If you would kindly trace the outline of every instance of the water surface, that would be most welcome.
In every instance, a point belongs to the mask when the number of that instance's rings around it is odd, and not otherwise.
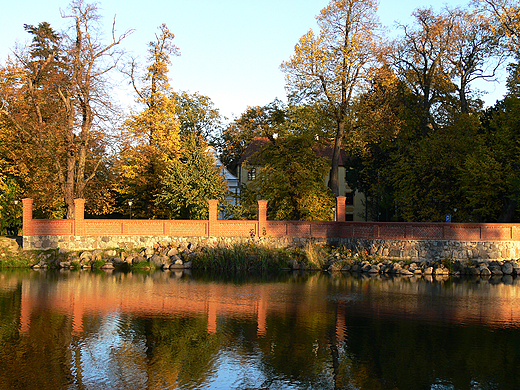
[[[1,271],[0,276],[0,389],[478,389],[520,389],[520,279],[431,279],[367,277],[347,274],[283,274],[274,276],[218,277],[170,272],[148,274],[105,272]]]

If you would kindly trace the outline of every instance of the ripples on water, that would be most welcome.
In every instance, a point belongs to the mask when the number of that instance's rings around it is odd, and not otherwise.
[[[370,278],[338,274],[288,274],[271,279],[204,279],[171,273],[137,274],[103,273],[0,273],[0,389],[362,389],[520,389],[518,380],[520,333],[520,303],[517,280],[480,280],[450,279],[441,281],[399,278]]]

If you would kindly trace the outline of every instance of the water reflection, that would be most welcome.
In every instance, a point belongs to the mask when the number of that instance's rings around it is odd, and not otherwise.
[[[367,277],[362,275],[288,274],[266,277],[247,276],[230,278],[165,272],[148,274],[105,272],[0,272],[0,389],[122,389],[127,388],[170,389],[261,389],[520,389],[517,377],[520,361],[517,351],[520,342],[520,294],[517,279],[440,279]]]

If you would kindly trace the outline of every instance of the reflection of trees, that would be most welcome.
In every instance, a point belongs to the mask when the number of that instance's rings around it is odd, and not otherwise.
[[[21,309],[21,305],[22,283],[17,283],[8,290],[2,285],[3,289],[0,292],[0,343],[2,344],[15,337],[18,328]]]
[[[264,370],[267,376],[274,372],[276,376],[294,382],[298,382],[314,388],[329,387],[331,378],[330,365],[327,331],[334,323],[334,318],[327,313],[309,312],[307,315],[296,317],[285,315],[270,315],[267,320],[267,332],[265,338],[259,338],[258,343],[263,355]]]
[[[89,274],[33,274],[29,277],[46,279],[28,282],[32,288],[23,288],[19,277],[3,281],[0,305],[0,389],[101,388],[99,382],[122,388],[204,388],[217,383],[238,388],[389,389],[444,388],[520,388],[518,376],[520,332],[513,322],[502,321],[512,328],[492,328],[483,319],[469,322],[454,309],[464,306],[466,313],[478,306],[488,319],[491,303],[506,301],[499,312],[503,314],[514,300],[516,286],[480,286],[458,282],[428,284],[397,279],[393,280],[344,277],[329,278],[323,274],[279,277],[276,282],[235,279],[208,283],[191,280],[178,283],[191,284],[186,307],[178,300],[175,312],[154,307],[148,311],[143,307],[97,311],[67,312],[67,305],[52,306],[74,291],[77,305],[83,286],[94,283],[100,287],[89,292],[109,291],[102,279],[108,277]],[[119,287],[109,292],[118,296],[125,289],[172,282],[167,279],[134,278],[131,283],[117,275],[110,276],[111,284]],[[209,314],[203,303],[212,301],[221,303],[216,310],[216,328],[208,326]],[[165,288],[150,289],[156,294],[167,292],[184,294],[184,290],[168,283]],[[26,331],[19,332],[20,316],[31,312]],[[21,301],[33,296],[38,303],[23,311]],[[203,302],[200,309],[195,309],[195,302]],[[78,279],[84,279],[85,284],[78,284]]]
[[[208,334],[207,329],[208,324],[207,317],[203,316],[187,316],[171,318],[154,318],[133,320],[131,325],[136,336],[146,340],[146,347],[148,382],[150,388],[163,388],[167,385],[171,386],[177,385],[181,388],[186,385],[194,386],[203,384],[214,371],[215,358],[223,347],[221,334]]]
[[[449,388],[463,389],[476,388],[520,388],[520,378],[515,374],[520,366],[520,356],[517,352],[517,347],[520,343],[520,333],[517,328],[495,329],[476,323],[462,325],[450,321],[454,318],[442,318],[442,313],[437,313],[436,321],[430,321],[422,316],[414,318],[404,313],[397,315],[388,315],[392,310],[392,302],[386,301],[386,315],[381,312],[381,306],[374,303],[385,288],[380,287],[383,282],[376,280],[347,278],[339,283],[341,289],[346,289],[345,295],[365,295],[362,301],[339,302],[337,307],[342,306],[342,313],[346,335],[343,340],[338,340],[336,379],[340,378],[342,382],[335,381],[337,385],[348,383],[358,389],[414,389],[429,388],[433,385],[443,383]],[[431,296],[432,301],[442,302],[442,294],[451,294],[454,286],[446,286],[450,288]],[[410,286],[406,283],[399,285],[407,290]],[[471,286],[465,285],[465,291],[471,291]],[[449,310],[445,310],[444,315],[450,315]],[[437,291],[440,286],[432,286]],[[374,290],[373,294],[369,293],[370,288]]]
[[[30,333],[22,337],[17,334],[9,339],[2,341],[0,352],[1,371],[0,376],[0,389],[54,389],[67,388],[74,375],[70,367],[71,353],[70,347],[71,339],[71,317],[63,314],[54,312],[44,311],[32,316]]]
[[[450,383],[457,389],[475,388],[477,384],[488,386],[499,383],[503,384],[510,383],[503,388],[520,388],[520,381],[516,375],[520,362],[517,350],[520,340],[518,331],[499,330],[495,331],[476,325],[465,327],[451,327],[423,324],[410,321],[388,321],[346,313],[346,319],[349,335],[342,351],[343,357],[349,367],[350,381],[361,389],[414,389],[429,388],[436,383]]]

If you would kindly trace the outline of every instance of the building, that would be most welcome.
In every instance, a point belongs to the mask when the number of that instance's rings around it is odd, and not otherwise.
[[[347,169],[346,162],[349,157],[343,149],[340,154],[339,169],[339,194],[346,197],[346,221],[365,221],[365,199],[364,194],[353,190],[349,187],[346,178]],[[259,153],[264,146],[269,142],[269,139],[264,137],[256,137],[250,143],[242,155],[238,163],[237,171],[239,186],[246,185],[255,180],[259,171],[262,167],[262,162]],[[330,145],[320,148],[316,148],[315,151],[318,156],[325,157],[332,159],[333,147]],[[324,179],[325,184],[328,180],[328,174]]]
[[[213,147],[209,147],[207,151],[212,154],[215,161],[215,166],[220,169],[228,187],[229,193],[225,200],[231,204],[238,204],[240,196],[240,185],[239,178],[231,173],[222,163],[219,159],[215,150]],[[220,219],[224,219],[224,215],[222,212],[219,217]]]

